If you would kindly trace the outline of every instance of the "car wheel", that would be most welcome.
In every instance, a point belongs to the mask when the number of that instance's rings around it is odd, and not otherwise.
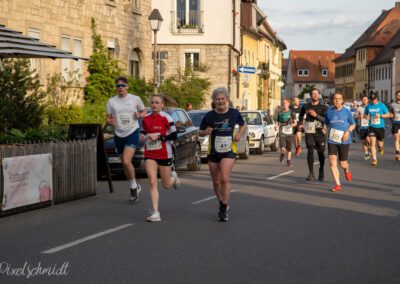
[[[265,147],[264,136],[261,136],[259,148],[256,149],[256,153],[259,154],[263,154],[264,150],[265,152]]]
[[[245,146],[245,150],[244,153],[240,154],[239,153],[239,158],[242,159],[249,159],[250,155],[250,151],[249,142],[247,139]]]
[[[201,148],[197,143],[196,145],[195,152],[193,156],[192,162],[187,165],[187,169],[191,171],[197,171],[201,169]]]
[[[277,136],[276,135],[275,140],[273,144],[272,143],[270,147],[271,151],[276,152],[278,150],[279,146],[279,137]]]

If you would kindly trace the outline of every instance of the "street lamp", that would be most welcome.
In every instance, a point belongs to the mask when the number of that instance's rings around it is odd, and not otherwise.
[[[148,18],[152,31],[153,29],[154,35],[154,58],[153,56],[154,62],[154,80],[153,78],[154,84],[154,93],[158,93],[158,82],[157,69],[158,65],[157,46],[157,31],[159,31],[161,24],[163,20],[160,13],[158,9],[153,9],[151,13]]]

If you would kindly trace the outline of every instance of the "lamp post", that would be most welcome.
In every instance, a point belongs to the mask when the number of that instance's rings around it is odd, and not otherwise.
[[[148,18],[152,31],[153,29],[154,35],[154,58],[153,56],[154,64],[154,80],[153,78],[154,86],[154,93],[158,93],[158,76],[157,72],[158,68],[158,64],[157,45],[157,33],[159,30],[161,26],[161,24],[163,20],[160,13],[158,9],[153,9],[151,13]]]

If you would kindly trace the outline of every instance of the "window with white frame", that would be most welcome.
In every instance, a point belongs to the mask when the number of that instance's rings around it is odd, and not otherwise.
[[[309,70],[307,69],[298,69],[298,76],[308,76],[309,74]]]
[[[30,61],[30,70],[32,71],[36,70],[37,72],[40,67],[40,61],[39,59],[31,58]],[[29,36],[35,39],[40,40],[40,36],[41,36],[40,30],[31,28],[28,31],[28,36]]]
[[[139,66],[140,68],[139,62],[139,58],[138,53],[136,50],[132,50],[130,54],[129,63],[129,74],[134,77],[139,78],[140,76],[140,71]]]
[[[184,54],[184,60],[185,68],[192,68],[192,70],[197,71],[199,71],[200,67],[200,55],[199,51],[185,51]]]
[[[322,76],[327,77],[328,75],[328,69],[324,69],[326,68],[322,69]]]
[[[132,0],[132,9],[134,13],[140,13],[141,11],[141,1],[143,0]]]
[[[83,66],[81,60],[76,61],[69,59],[61,59],[61,73],[63,77],[67,82],[71,79],[74,79],[78,81],[82,78],[83,72]],[[65,35],[61,36],[61,48],[62,50],[71,52],[74,56],[82,57],[82,39]],[[71,49],[72,46],[72,51]],[[73,65],[72,62],[73,61]]]
[[[176,13],[177,13],[176,17],[177,28],[180,29],[198,29],[200,26],[200,0],[176,0]]]
[[[75,80],[80,81],[83,75],[83,67],[82,60],[74,60],[73,62],[74,68],[74,72]],[[78,38],[74,38],[73,41],[73,55],[77,56],[78,57],[82,57],[82,40]]]
[[[71,68],[70,66],[71,60],[69,59],[61,59],[61,73],[64,79],[67,81],[70,79]],[[69,51],[71,50],[70,45],[70,37],[64,36],[62,36],[61,39],[61,49],[65,51]]]

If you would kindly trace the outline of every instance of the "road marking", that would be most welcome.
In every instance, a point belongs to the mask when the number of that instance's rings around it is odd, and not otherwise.
[[[318,162],[314,162],[313,165],[318,165],[320,163]]]
[[[292,170],[292,171],[285,172],[278,175],[267,178],[267,180],[272,180],[279,177],[290,174],[291,173],[296,172]]]
[[[127,223],[129,224],[126,224],[109,229],[92,235],[85,237],[69,243],[41,252],[41,253],[45,254],[49,254],[57,252],[68,248],[79,244],[85,242],[114,232],[129,227],[133,225],[132,223]]]
[[[216,196],[212,196],[196,201],[195,201],[190,204],[194,205],[197,205],[202,203],[216,198]],[[238,192],[238,190],[231,190],[231,193]]]

